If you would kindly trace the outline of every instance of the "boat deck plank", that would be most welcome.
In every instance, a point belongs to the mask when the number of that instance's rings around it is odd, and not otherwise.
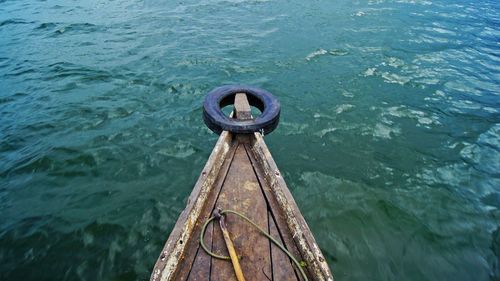
[[[212,258],[207,254],[203,250],[201,247],[198,247],[197,253],[187,279],[189,281],[202,281],[207,280],[207,276],[210,276],[210,271],[212,262]],[[205,240],[209,249],[213,249],[212,248],[213,224],[210,224],[207,228],[205,238]]]
[[[196,239],[190,239],[185,246],[186,249],[182,259],[175,271],[175,280],[188,280],[188,278],[198,278],[195,276],[202,276],[198,279],[189,279],[192,280],[207,280],[207,276],[203,273],[206,269],[208,264],[208,275],[210,270],[211,258],[200,246],[198,237],[200,236],[202,224],[211,217],[212,211],[215,207],[218,196],[226,179],[227,173],[231,166],[236,149],[236,140],[233,140],[230,145],[230,148],[214,183],[214,190],[208,195],[206,203],[195,226],[194,225],[192,237]],[[205,239],[207,245],[211,245],[212,236],[209,237],[207,232]],[[200,265],[195,265],[196,261]],[[190,276],[193,271],[192,277]],[[194,272],[193,269],[197,269]],[[208,263],[204,262],[209,261]]]
[[[237,281],[231,261],[217,259],[209,256],[201,247],[199,238],[203,224],[211,217],[216,209],[231,210],[238,211],[248,217],[282,244],[297,260],[306,262],[305,270],[309,280],[323,280],[334,281],[324,259],[279,172],[260,134],[234,134],[224,131],[217,143],[188,200],[186,210],[182,213],[159,258],[151,277],[151,281],[194,281],[201,280],[224,281]],[[226,224],[240,261],[241,267],[247,281],[282,281],[302,281],[302,276],[290,258],[256,229],[242,219],[232,214],[226,214]],[[221,230],[218,224],[215,220],[207,229],[204,240],[210,251],[223,255],[228,254]],[[251,118],[249,106],[245,96],[238,94],[235,101],[235,112],[238,119]]]
[[[301,280],[298,276],[294,269],[290,260],[282,250],[272,243],[271,244],[272,269],[273,275],[272,280],[295,281]],[[269,211],[268,215],[269,221],[269,231],[270,235],[283,245],[284,243],[280,235],[273,217]]]
[[[225,170],[226,174],[219,177],[226,178],[216,197],[213,207],[210,211],[206,210],[202,217],[208,218],[217,208],[235,210],[246,215],[288,248],[300,259],[300,256],[291,239],[286,244],[281,237],[290,237],[290,233],[279,233],[287,230],[278,230],[275,216],[281,221],[281,226],[286,222],[277,214],[273,214],[268,202],[274,198],[266,198],[265,193],[270,192],[269,187],[257,174],[251,160],[251,151],[247,148],[248,144],[244,138],[240,138],[232,145],[236,147],[229,167]],[[226,221],[230,234],[238,254],[241,258],[240,262],[247,281],[258,280],[301,280],[293,267],[289,258],[277,247],[250,225],[234,215],[228,214]],[[186,246],[188,250],[183,262],[176,275],[175,280],[186,280],[190,281],[203,280],[221,281],[226,280],[236,280],[232,266],[229,261],[212,258],[199,246],[199,239],[192,239]],[[219,254],[227,255],[227,251],[220,228],[217,224],[211,223],[208,228],[205,237],[205,242],[212,251]],[[199,235],[202,225],[201,221],[192,233]]]
[[[267,219],[267,206],[260,187],[246,152],[244,145],[239,144],[225,182],[216,204],[216,208],[224,209],[230,209],[244,214],[261,227],[267,229],[268,224]],[[233,215],[227,215],[226,221],[228,229],[240,259],[241,266],[247,280],[266,280],[263,271],[270,275],[270,251],[267,239],[263,239],[262,235],[254,228],[239,218]],[[212,259],[211,280],[232,280],[234,273],[231,263],[225,260]],[[212,245],[215,252],[223,252],[227,255],[226,247],[218,224],[215,228]]]
[[[269,215],[272,217],[276,232],[271,234],[274,238],[278,239],[293,256],[300,261],[303,259],[293,239],[292,234],[289,230],[283,213],[278,211],[280,209],[276,198],[273,194],[269,185],[265,178],[265,173],[261,165],[259,165],[253,154],[251,148],[247,145],[248,154],[254,168],[254,171],[261,185],[268,205]],[[291,260],[280,250],[275,246],[272,248],[276,247],[276,251],[280,251],[282,255],[273,256],[273,263],[275,258],[281,257],[280,259],[284,258],[292,264]],[[301,280],[300,273],[294,265],[291,270],[295,272],[298,280]],[[280,275],[281,277],[273,280],[288,280],[284,276]],[[288,278],[294,274],[288,274]],[[270,233],[272,229],[270,226]]]

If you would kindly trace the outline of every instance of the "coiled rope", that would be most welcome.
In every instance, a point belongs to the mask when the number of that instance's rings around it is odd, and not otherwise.
[[[236,211],[232,210],[222,210],[218,213],[221,215],[228,214],[233,214],[238,216],[246,221],[256,228],[274,244],[284,252],[293,262],[299,270],[304,280],[308,281],[307,275],[305,273],[301,265],[293,255],[282,245],[264,230],[255,223],[250,219],[244,215]],[[205,244],[204,239],[206,229],[210,222],[216,219],[218,219],[217,216],[213,216],[205,222],[202,228],[200,236],[200,244],[204,251],[209,255],[215,258],[223,260],[230,260],[230,257],[221,255],[211,252]]]

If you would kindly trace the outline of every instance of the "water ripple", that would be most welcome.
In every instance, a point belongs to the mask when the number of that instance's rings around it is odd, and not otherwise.
[[[146,280],[154,262],[217,138],[202,124],[201,107],[205,93],[217,85],[234,83],[255,84],[278,95],[283,108],[280,126],[266,140],[338,280],[496,280],[500,276],[499,231],[500,186],[499,109],[500,78],[499,7],[495,1],[387,0],[289,2],[225,0],[186,1],[134,0],[72,2],[64,0],[30,1],[0,1],[0,225],[0,275],[2,280]]]

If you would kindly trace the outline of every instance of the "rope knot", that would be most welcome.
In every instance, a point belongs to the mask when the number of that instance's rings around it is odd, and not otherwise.
[[[217,220],[221,220],[220,219],[222,216],[222,210],[219,208],[217,208],[214,212],[213,214],[215,219]]]

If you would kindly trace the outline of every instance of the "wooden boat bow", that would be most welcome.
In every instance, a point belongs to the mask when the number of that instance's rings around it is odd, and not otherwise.
[[[218,140],[188,199],[186,207],[179,217],[156,263],[150,281],[183,280],[237,280],[231,262],[210,257],[200,246],[199,239],[202,226],[211,217],[215,208],[231,209],[244,214],[277,240],[302,263],[309,280],[334,280],[330,270],[309,228],[297,206],[260,133],[242,134],[234,134],[228,131],[223,131]],[[281,250],[247,223],[233,216],[227,216],[226,223],[240,258],[241,267],[247,280],[303,280],[298,270]],[[219,227],[211,223],[207,228],[205,242],[212,252],[228,255],[222,233]],[[234,116],[240,120],[251,119],[251,109],[245,93],[237,94],[234,99]]]

